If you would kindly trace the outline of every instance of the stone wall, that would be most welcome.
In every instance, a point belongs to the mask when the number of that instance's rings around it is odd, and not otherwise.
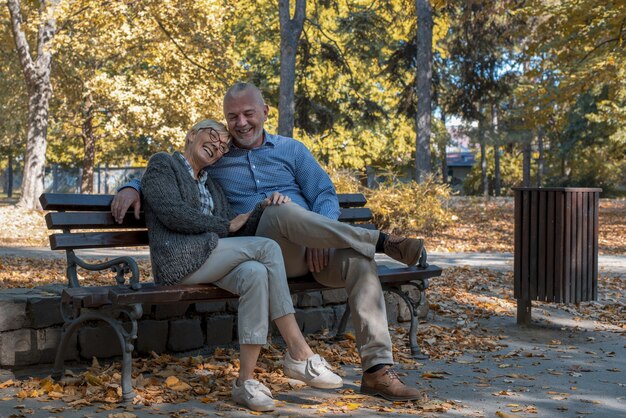
[[[60,340],[63,321],[60,311],[60,297],[63,285],[51,285],[30,289],[5,289],[0,291],[0,366],[13,367],[53,362],[57,346]],[[138,323],[138,337],[135,343],[135,354],[174,352],[183,352],[209,346],[228,344],[237,340],[237,300],[188,304],[144,305],[144,315]],[[322,291],[293,295],[297,321],[305,334],[318,332],[324,329],[334,330],[345,311],[346,293],[344,289],[331,289]],[[66,354],[66,360],[88,360],[94,357],[105,358],[121,355],[120,343],[109,325],[101,321],[86,322],[73,336]],[[411,319],[407,308],[397,295],[389,293],[386,297],[388,319],[391,324]]]

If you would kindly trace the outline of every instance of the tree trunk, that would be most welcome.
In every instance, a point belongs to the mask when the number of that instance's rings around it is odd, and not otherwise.
[[[531,187],[531,144],[533,138],[529,137],[524,139],[523,148],[523,187]]]
[[[489,188],[487,170],[486,145],[485,131],[484,124],[484,117],[481,117],[478,123],[478,138],[480,146],[481,176],[482,189],[482,193],[484,197],[489,197]]]
[[[501,196],[501,184],[500,161],[500,154],[498,124],[498,119],[497,106],[493,104],[491,108],[492,118],[493,139],[494,149],[494,192],[495,196]]]
[[[429,0],[416,0],[416,8],[418,24],[417,29],[416,78],[417,102],[416,129],[415,174],[415,180],[419,183],[423,182],[427,175],[431,173],[430,158],[431,117],[432,59],[432,37],[433,23],[432,10]]]
[[[442,182],[445,184],[449,183],[448,182],[448,177],[447,173],[448,169],[447,162],[447,145],[448,145],[447,141],[443,144],[442,155],[441,165],[442,175]],[[446,116],[444,112],[442,110],[441,116],[441,120],[443,124],[444,130],[446,129]],[[445,138],[448,138],[447,134]]]
[[[84,98],[82,111],[83,117],[82,130],[81,134],[84,146],[83,171],[81,186],[81,193],[93,193],[93,179],[95,159],[96,143],[93,132],[93,103],[91,94],[90,93]]]
[[[543,131],[541,128],[538,133],[538,149],[537,172],[537,176],[536,183],[537,187],[542,187],[543,183],[544,169],[544,154],[543,135]]]
[[[13,188],[13,157],[12,153],[9,153],[8,159],[7,172],[7,176],[6,193],[8,198],[12,198]]]
[[[498,143],[494,143],[494,196],[501,196],[501,190],[500,155],[500,147]]]
[[[60,0],[41,0],[40,5],[40,21],[37,42],[37,57],[35,61],[31,56],[29,45],[22,27],[22,17],[19,0],[7,0],[7,4],[11,17],[11,27],[27,88],[29,98],[28,123],[22,187],[22,194],[18,206],[34,209],[40,208],[39,197],[43,190],[43,184],[47,143],[48,114],[49,104],[52,92],[50,78],[52,51],[50,44],[56,30],[56,22],[53,14]]]
[[[278,134],[283,136],[292,137],[293,135],[295,112],[295,82],[296,60],[296,52],[299,39],[302,32],[304,21],[306,14],[306,0],[296,0],[294,17],[291,20],[290,11],[290,0],[279,0],[279,10],[280,32],[281,36],[280,45],[280,70],[279,101],[278,108],[279,112],[278,125]]]

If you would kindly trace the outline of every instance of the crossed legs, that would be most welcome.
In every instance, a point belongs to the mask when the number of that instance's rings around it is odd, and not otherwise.
[[[287,276],[292,277],[309,273],[305,258],[306,247],[317,248],[332,248],[329,265],[319,273],[314,273],[315,279],[328,287],[346,287],[355,330],[357,346],[359,350],[364,370],[379,364],[393,364],[391,341],[388,328],[384,297],[373,259],[379,232],[350,226],[306,210],[295,204],[284,204],[266,208],[258,226],[257,235],[273,239],[278,243],[283,253]]]

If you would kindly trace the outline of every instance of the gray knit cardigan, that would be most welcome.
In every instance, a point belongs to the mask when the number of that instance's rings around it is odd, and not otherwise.
[[[198,189],[196,184],[177,152],[171,155],[161,152],[151,157],[141,183],[145,216],[148,232],[153,276],[156,283],[168,285],[178,284],[186,276],[200,268],[209,257],[216,246],[219,238],[229,236],[229,221],[236,216],[229,204],[220,186],[208,178],[206,185],[213,199],[214,205],[213,215],[203,214],[200,208],[200,198]],[[236,235],[254,235],[263,209],[258,204],[246,224]]]

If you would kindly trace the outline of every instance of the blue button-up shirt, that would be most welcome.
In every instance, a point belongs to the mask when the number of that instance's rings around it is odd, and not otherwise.
[[[330,179],[304,144],[292,138],[269,134],[265,131],[263,144],[258,148],[247,150],[231,145],[230,151],[213,165],[207,168],[211,178],[220,184],[234,210],[238,213],[244,213],[253,209],[256,204],[276,191],[290,197],[292,201],[307,209],[332,219],[338,219],[340,211],[335,189]],[[138,189],[140,182],[136,180],[126,185]]]

